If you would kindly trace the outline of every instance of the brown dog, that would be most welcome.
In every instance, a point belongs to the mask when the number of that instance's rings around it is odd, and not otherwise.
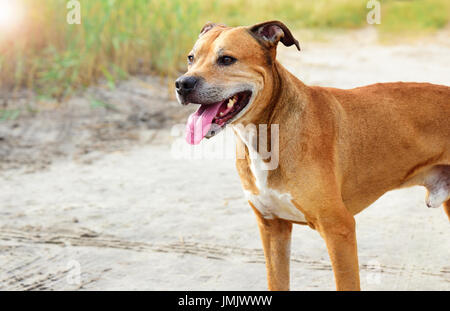
[[[177,97],[182,104],[200,104],[199,110],[188,119],[186,139],[190,144],[198,144],[203,137],[210,137],[229,124],[234,128],[237,138],[237,152],[245,156],[237,158],[237,167],[247,198],[257,217],[266,259],[269,290],[288,290],[290,246],[292,223],[307,224],[318,231],[325,240],[331,260],[338,290],[359,290],[360,286],[354,216],[389,190],[415,185],[425,186],[428,190],[426,202],[429,207],[437,207],[443,204],[446,212],[450,218],[450,87],[423,83],[383,83],[347,90],[307,86],[287,71],[276,59],[276,48],[279,41],[286,45],[300,47],[287,27],[277,20],[248,27],[231,28],[222,25],[208,24],[202,29],[199,39],[188,57],[189,71],[176,81]],[[279,129],[278,137],[270,137],[268,142],[272,152],[270,163],[274,158],[277,165],[269,167],[269,159],[261,154],[263,141],[255,139],[273,128]],[[266,128],[251,126],[265,124]]]

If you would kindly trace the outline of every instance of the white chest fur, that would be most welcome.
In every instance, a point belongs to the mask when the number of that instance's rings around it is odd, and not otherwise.
[[[279,218],[299,222],[306,222],[304,215],[298,210],[292,202],[292,196],[288,193],[281,193],[275,189],[271,189],[268,185],[268,175],[269,169],[260,155],[254,147],[252,139],[256,139],[256,135],[251,135],[255,133],[249,133],[241,128],[235,127],[236,132],[247,147],[251,161],[250,169],[255,179],[255,184],[259,191],[260,192],[256,195],[244,189],[247,200],[251,202],[256,209],[267,219]]]

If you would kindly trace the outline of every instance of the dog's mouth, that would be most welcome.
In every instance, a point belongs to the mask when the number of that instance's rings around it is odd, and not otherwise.
[[[228,124],[232,122],[235,118],[248,104],[252,94],[252,91],[244,91],[235,94],[232,96],[222,101],[211,104],[202,104],[196,112],[190,115],[186,127],[186,139],[189,144],[198,144],[204,137],[209,138],[216,134]]]

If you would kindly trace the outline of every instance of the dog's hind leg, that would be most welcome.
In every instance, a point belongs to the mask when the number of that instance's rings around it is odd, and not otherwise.
[[[446,213],[449,219],[450,222],[450,200],[449,200],[447,201],[443,204],[444,210]]]
[[[257,209],[250,203],[257,217],[266,262],[268,289],[274,291],[284,291],[289,290],[290,276],[290,248],[292,227],[292,223],[288,221],[280,219],[265,219]]]

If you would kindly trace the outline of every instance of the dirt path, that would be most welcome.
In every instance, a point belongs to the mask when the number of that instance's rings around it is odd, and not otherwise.
[[[191,150],[179,151],[182,145],[176,131],[170,132],[170,126],[183,121],[187,112],[178,107],[154,80],[136,79],[122,84],[115,91],[98,87],[83,97],[72,100],[68,107],[46,112],[45,123],[27,116],[0,124],[1,150],[0,203],[0,290],[25,289],[66,289],[233,290],[264,290],[266,285],[264,263],[255,219],[246,203],[231,159],[188,159]],[[357,225],[362,285],[365,290],[450,290],[450,244],[449,223],[442,209],[427,209],[424,202],[425,191],[420,187],[388,193],[357,217]],[[290,49],[280,49],[280,60],[306,83],[348,88],[373,82],[405,80],[426,81],[450,85],[450,42],[437,38],[430,44],[421,43],[383,46],[374,43],[374,34],[366,29],[346,36],[338,35],[328,43],[304,43],[302,54]],[[298,225],[294,231],[292,273],[292,288],[296,290],[334,289],[332,274],[324,244],[317,232]],[[218,138],[206,142],[203,147],[212,149],[222,145]],[[106,106],[93,108],[88,96],[103,100]],[[60,128],[61,115],[67,115],[71,126]]]

